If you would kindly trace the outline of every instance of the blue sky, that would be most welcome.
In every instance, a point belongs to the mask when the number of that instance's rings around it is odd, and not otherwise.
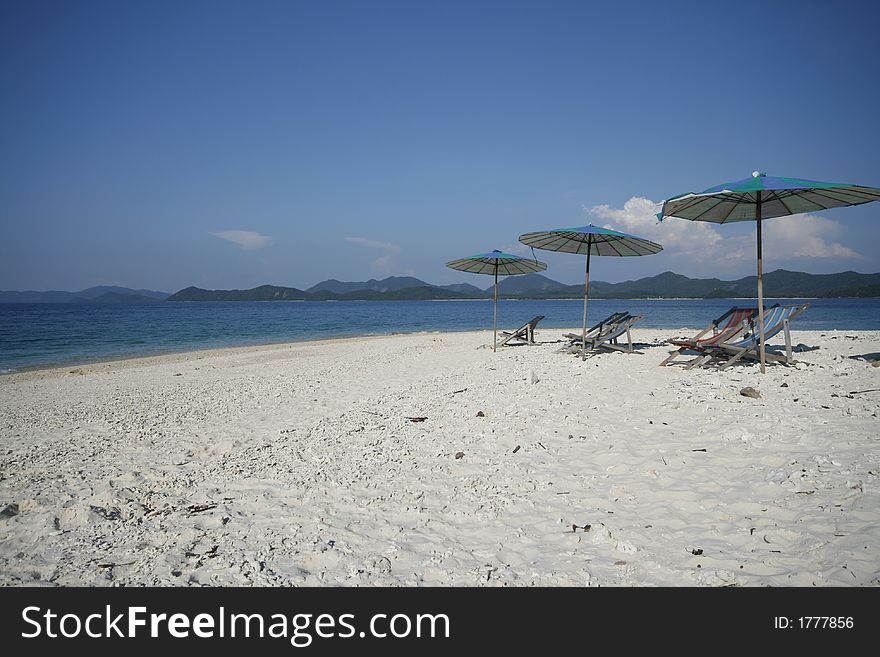
[[[445,261],[495,248],[517,250],[519,233],[591,222],[639,234],[664,244],[664,254],[642,258],[602,258],[592,266],[595,279],[618,281],[672,270],[691,276],[737,277],[754,273],[754,227],[653,221],[653,204],[673,195],[747,177],[755,168],[776,175],[880,186],[878,10],[873,2],[605,3],[575,2],[56,2],[7,0],[0,7],[0,289],[78,289],[102,283],[174,291],[190,284],[211,288],[245,288],[267,283],[305,288],[321,280],[413,275],[435,283],[490,281],[444,268]],[[765,227],[765,272],[780,267],[820,273],[847,270],[880,272],[880,202],[807,216],[772,219]],[[542,252],[551,277],[568,283],[583,280],[582,258]]]

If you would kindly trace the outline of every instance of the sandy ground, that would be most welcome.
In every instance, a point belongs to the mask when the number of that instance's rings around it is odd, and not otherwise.
[[[607,353],[586,360],[557,352],[561,330],[537,330],[538,346],[485,349],[491,333],[422,334],[201,352],[1,376],[0,389],[0,585],[745,585],[877,585],[880,581],[880,421],[880,367],[855,357],[880,353],[880,332],[793,332],[793,342],[819,347],[800,354],[799,366],[771,366],[763,377],[753,365],[720,372],[657,366],[670,349],[658,342],[690,331],[636,330],[642,354]],[[757,400],[739,394],[746,385],[761,392]]]

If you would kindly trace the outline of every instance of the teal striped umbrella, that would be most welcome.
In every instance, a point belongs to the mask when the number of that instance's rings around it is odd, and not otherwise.
[[[645,239],[610,229],[589,225],[584,227],[554,229],[524,234],[519,237],[520,242],[535,248],[570,253],[586,255],[586,263],[581,358],[585,360],[585,354],[590,261],[592,255],[607,256],[638,256],[655,254],[662,250],[662,246]]]
[[[721,184],[699,193],[689,193],[666,200],[658,217],[662,221],[670,216],[695,221],[706,221],[720,224],[744,221],[757,221],[757,281],[760,334],[760,360],[761,372],[765,372],[762,264],[762,220],[777,217],[846,206],[859,205],[880,199],[880,188],[868,187],[852,184],[823,182],[793,178],[771,177],[756,171],[751,177],[740,181]]]
[[[547,266],[545,263],[502,252],[497,249],[490,252],[483,253],[452,261],[446,264],[450,268],[471,273],[494,275],[493,333],[493,352],[497,350],[497,314],[498,280],[499,274],[505,276],[532,273],[546,270]]]

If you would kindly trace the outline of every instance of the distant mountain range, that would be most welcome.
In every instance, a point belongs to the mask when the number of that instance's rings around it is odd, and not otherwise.
[[[383,293],[393,293],[425,287],[449,291],[479,298],[484,295],[485,291],[473,285],[467,284],[457,284],[438,286],[430,284],[413,277],[392,277],[381,280],[371,279],[365,282],[344,282],[333,279],[326,280],[311,287],[306,292],[312,294],[330,293],[340,295],[346,295],[357,292],[369,291]]]
[[[139,303],[165,300],[169,297],[169,293],[142,289],[138,290],[116,286],[96,286],[78,292],[56,291],[0,291],[0,303]]]
[[[371,279],[363,282],[347,282],[331,279],[305,289],[265,285],[245,290],[208,290],[195,287],[188,287],[174,294],[112,286],[99,286],[76,292],[49,291],[45,292],[0,292],[0,303],[141,303],[163,301],[251,301],[479,299],[492,298],[492,286],[482,289],[470,284],[434,285],[413,277],[389,277],[382,280]],[[716,279],[693,279],[670,271],[658,275],[619,283],[592,281],[590,287],[591,298],[747,298],[756,296],[756,276],[751,276],[731,281]],[[880,273],[868,274],[849,272],[822,275],[778,270],[764,275],[764,292],[766,297],[880,297]],[[540,274],[506,277],[499,282],[499,296],[505,298],[580,298],[583,294],[583,284],[570,285],[558,282]]]
[[[184,289],[169,297],[170,301],[360,300],[490,299],[494,291],[491,286],[483,289],[467,284],[436,286],[412,277],[390,277],[382,280],[371,279],[364,282],[344,282],[333,279],[322,282],[306,290],[266,285],[248,290],[208,290],[192,287]],[[716,279],[692,279],[670,271],[658,275],[619,283],[591,281],[590,292],[592,298],[716,298],[755,297],[757,284],[755,275],[732,281]],[[880,297],[880,274],[861,274],[854,272],[820,275],[778,270],[764,275],[764,293],[768,297]],[[507,298],[580,298],[583,294],[583,284],[570,285],[558,282],[540,274],[506,277],[499,284],[499,296]]]

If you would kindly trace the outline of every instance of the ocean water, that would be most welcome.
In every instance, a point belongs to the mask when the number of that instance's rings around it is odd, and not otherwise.
[[[141,304],[0,304],[0,373],[30,368],[69,365],[123,357],[150,355],[215,347],[253,345],[338,337],[429,331],[453,331],[492,329],[492,301],[469,301],[210,302],[187,303],[165,302]],[[590,324],[620,310],[645,315],[638,327],[653,328],[703,327],[734,305],[749,306],[749,300],[590,300]],[[858,299],[766,300],[768,306],[777,301],[785,305],[807,302],[812,306],[794,321],[793,330],[880,330],[880,299]],[[537,329],[581,326],[582,300],[509,300],[498,302],[498,330],[517,328],[538,314],[546,317]]]

